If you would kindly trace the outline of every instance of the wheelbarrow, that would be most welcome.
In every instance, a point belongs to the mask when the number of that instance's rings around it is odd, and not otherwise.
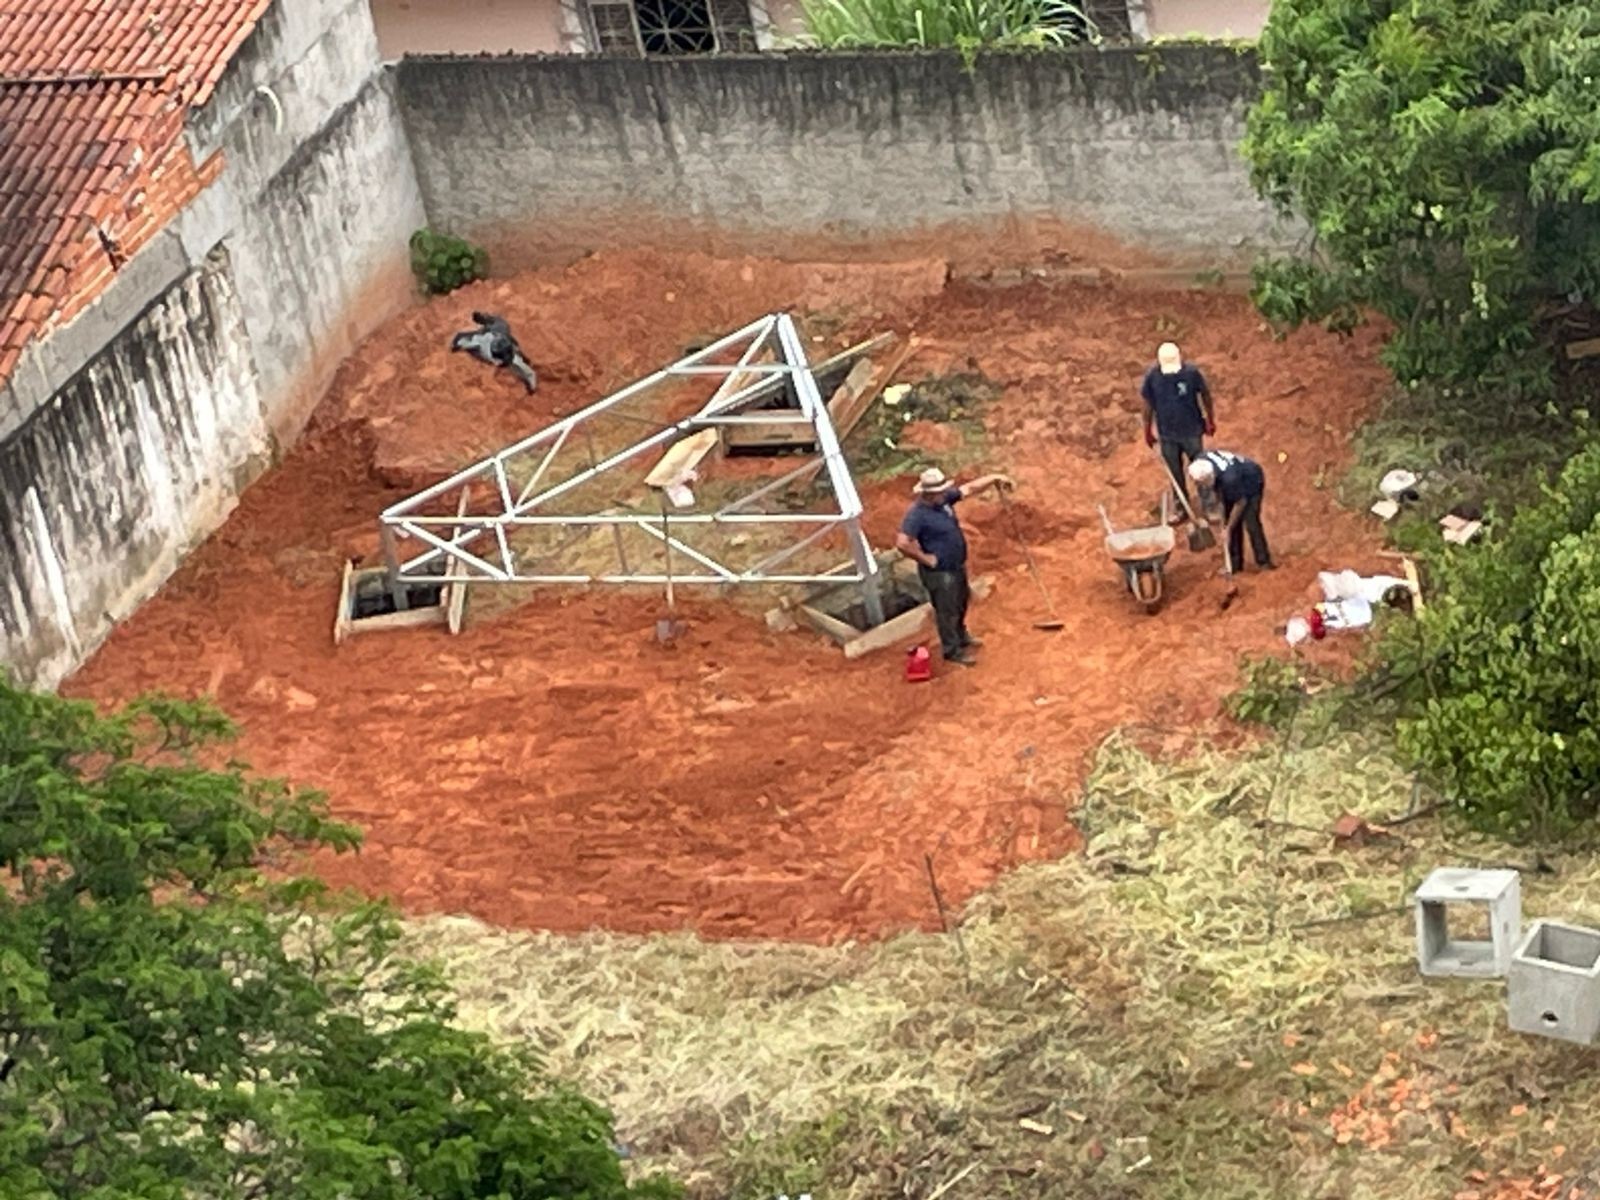
[[[1176,544],[1175,532],[1166,520],[1166,505],[1163,499],[1162,525],[1129,529],[1119,532],[1114,529],[1103,506],[1097,506],[1106,532],[1105,547],[1108,554],[1121,570],[1131,594],[1151,612],[1158,607],[1163,597],[1164,567]]]

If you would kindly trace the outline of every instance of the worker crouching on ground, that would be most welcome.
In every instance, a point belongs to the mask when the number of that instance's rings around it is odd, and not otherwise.
[[[1152,448],[1158,444],[1174,489],[1186,498],[1188,493],[1184,467],[1199,458],[1204,448],[1203,438],[1216,433],[1212,398],[1207,382],[1197,366],[1183,361],[1179,347],[1168,341],[1157,349],[1157,363],[1147,370],[1141,386],[1141,393],[1145,406],[1145,441]],[[1182,505],[1176,519],[1182,519]]]
[[[1213,494],[1220,503],[1222,518],[1227,526],[1227,563],[1224,574],[1243,568],[1243,536],[1248,533],[1253,554],[1259,570],[1275,569],[1261,520],[1265,478],[1261,466],[1249,458],[1228,452],[1215,450],[1202,453],[1189,465],[1188,474],[1201,489],[1204,504]]]
[[[989,489],[1014,488],[1013,480],[1002,474],[985,475],[964,486],[958,486],[937,467],[923,471],[912,494],[917,498],[905,517],[895,542],[899,550],[919,564],[919,577],[933,604],[944,660],[966,666],[976,664],[971,654],[981,643],[966,629],[966,616],[970,595],[967,571],[967,544],[953,507],[963,499]]]

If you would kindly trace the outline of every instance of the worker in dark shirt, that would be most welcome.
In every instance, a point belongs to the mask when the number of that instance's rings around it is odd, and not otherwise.
[[[1148,446],[1159,446],[1175,491],[1188,497],[1185,464],[1195,461],[1203,451],[1203,437],[1215,434],[1214,415],[1210,390],[1199,368],[1191,363],[1184,363],[1177,345],[1168,341],[1157,349],[1157,363],[1147,370],[1141,386],[1141,395],[1144,401],[1145,437]],[[1180,504],[1178,518],[1184,516]]]
[[[1204,492],[1214,495],[1220,502],[1222,517],[1227,525],[1228,562],[1224,573],[1231,573],[1242,568],[1244,534],[1248,533],[1254,558],[1260,570],[1275,570],[1261,520],[1265,478],[1261,466],[1249,458],[1225,451],[1204,451],[1188,466],[1188,474]]]
[[[970,652],[982,644],[967,631],[965,620],[970,594],[966,567],[968,546],[953,507],[963,499],[990,488],[1009,488],[1015,485],[1005,474],[985,475],[960,488],[937,467],[923,471],[913,492],[916,500],[904,518],[895,542],[899,550],[919,564],[919,577],[932,602],[944,660],[969,667],[975,663]]]

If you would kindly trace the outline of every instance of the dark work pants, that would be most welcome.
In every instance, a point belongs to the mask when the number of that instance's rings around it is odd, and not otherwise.
[[[1257,565],[1264,566],[1271,562],[1271,557],[1261,520],[1262,492],[1237,502],[1243,508],[1238,524],[1234,525],[1228,534],[1228,546],[1231,566],[1236,571],[1243,568],[1243,537],[1248,533],[1253,554]],[[1224,508],[1224,520],[1231,520],[1235,505],[1227,504]]]
[[[1190,438],[1172,439],[1162,437],[1158,444],[1170,476],[1176,481],[1176,486],[1185,499],[1190,496],[1189,483],[1186,472],[1187,464],[1198,458],[1203,451],[1203,438],[1199,435]]]
[[[965,568],[951,571],[934,570],[918,565],[919,577],[932,602],[943,656],[949,658],[961,653],[971,640],[965,622],[970,594]]]

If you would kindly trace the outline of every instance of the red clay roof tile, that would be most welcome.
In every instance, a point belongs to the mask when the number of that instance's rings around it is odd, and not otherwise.
[[[116,247],[120,227],[140,224],[152,164],[164,163],[181,137],[187,111],[207,101],[232,57],[273,0],[0,0],[0,384],[14,370],[22,348],[72,301],[80,304],[94,297],[69,295],[74,268],[88,255],[107,256],[101,233]],[[131,254],[138,246],[119,246],[119,256]],[[173,214],[156,212],[157,224]]]

